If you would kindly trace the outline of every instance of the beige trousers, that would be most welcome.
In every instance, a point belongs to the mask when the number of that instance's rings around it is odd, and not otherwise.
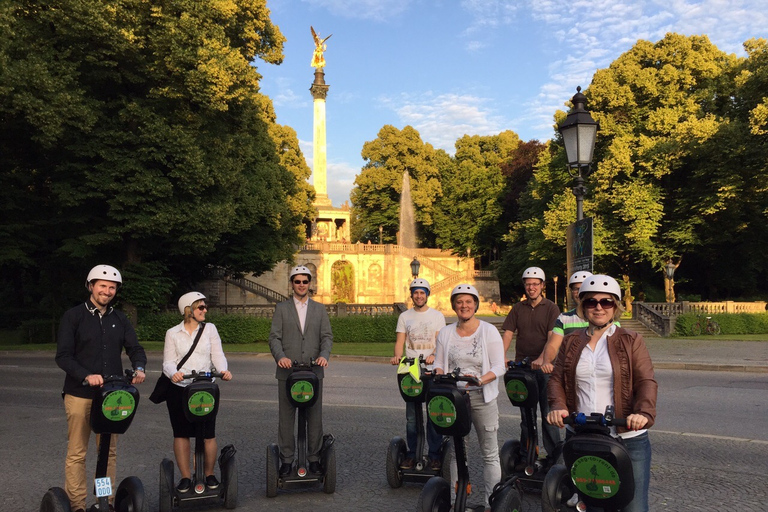
[[[68,425],[68,438],[67,453],[65,461],[65,490],[70,500],[72,510],[86,509],[87,488],[86,465],[86,458],[91,431],[90,422],[90,413],[92,400],[64,394],[64,403]],[[116,490],[116,453],[117,435],[113,434],[111,438],[107,476],[111,478],[113,494]],[[96,436],[97,450],[100,436]],[[109,501],[113,502],[114,494]]]

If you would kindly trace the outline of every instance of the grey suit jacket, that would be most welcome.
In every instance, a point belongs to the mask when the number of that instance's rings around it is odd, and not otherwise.
[[[308,299],[307,311],[304,332],[301,331],[299,317],[292,297],[287,300],[277,304],[272,321],[269,343],[271,352],[276,362],[283,357],[287,357],[293,362],[307,363],[321,356],[329,360],[332,347],[333,337],[329,318],[324,306],[312,299]],[[276,379],[286,379],[292,370],[278,367],[276,371]],[[316,366],[312,368],[319,378],[323,378],[324,374],[322,367]]]

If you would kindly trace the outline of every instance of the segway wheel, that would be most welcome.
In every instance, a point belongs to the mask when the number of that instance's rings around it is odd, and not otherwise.
[[[440,477],[432,477],[424,486],[419,496],[419,500],[417,506],[417,512],[449,512],[451,508],[451,504],[450,485],[448,481]]]
[[[519,461],[519,453],[521,444],[519,440],[507,440],[504,444],[499,452],[502,475],[501,481],[503,481],[510,477],[514,472],[514,468]]]
[[[399,466],[405,458],[407,450],[405,441],[399,437],[394,437],[390,442],[387,453],[386,464],[386,474],[388,483],[391,488],[398,488],[402,486],[403,482],[403,476]]]
[[[451,464],[453,460],[453,456],[454,452],[453,447],[453,439],[449,437],[446,437],[442,445],[441,451],[442,455],[441,462],[441,467],[440,476],[450,483],[451,480]]]
[[[279,469],[280,458],[279,457],[279,449],[276,444],[267,445],[266,456],[266,496],[271,498],[277,496]]]
[[[70,512],[70,501],[65,491],[59,487],[52,487],[43,496],[40,507],[40,512]]]
[[[159,508],[160,512],[172,512],[173,508],[174,494],[173,490],[174,486],[174,463],[170,460],[166,458],[161,462],[160,468],[159,485]]]
[[[145,493],[143,485],[140,479],[135,476],[129,476],[121,481],[118,486],[115,498],[115,508],[116,512],[146,512],[146,506]]]
[[[491,512],[517,512],[522,510],[522,499],[518,490],[513,485],[507,485],[501,493],[495,498],[491,504]]]
[[[224,488],[224,505],[226,509],[233,509],[237,507],[238,499],[238,477],[235,454],[229,456],[221,469]]]
[[[332,494],[335,492],[337,479],[336,462],[335,446],[331,445],[327,450],[325,456],[325,473],[323,481],[323,491],[327,494]]]
[[[542,512],[559,512],[562,510],[567,510],[567,502],[573,494],[573,489],[570,482],[570,475],[568,469],[563,464],[559,464],[553,466],[546,475],[542,485],[542,493],[541,498]]]

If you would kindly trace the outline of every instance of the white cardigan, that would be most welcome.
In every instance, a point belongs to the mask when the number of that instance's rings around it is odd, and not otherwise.
[[[482,386],[484,402],[487,403],[495,399],[499,393],[498,382],[505,373],[505,362],[502,339],[496,327],[489,323],[481,320],[476,333],[483,347],[484,357],[482,367],[483,375],[491,371],[497,376],[495,381]],[[438,333],[436,347],[436,355],[434,365],[435,369],[440,369],[447,373],[454,369],[449,367],[447,346],[453,336],[458,336],[456,330],[458,323],[454,323],[442,328]]]

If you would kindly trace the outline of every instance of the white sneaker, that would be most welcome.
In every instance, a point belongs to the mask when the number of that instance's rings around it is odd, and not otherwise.
[[[568,507],[576,507],[579,501],[579,498],[578,493],[574,493],[573,495],[566,503]]]

